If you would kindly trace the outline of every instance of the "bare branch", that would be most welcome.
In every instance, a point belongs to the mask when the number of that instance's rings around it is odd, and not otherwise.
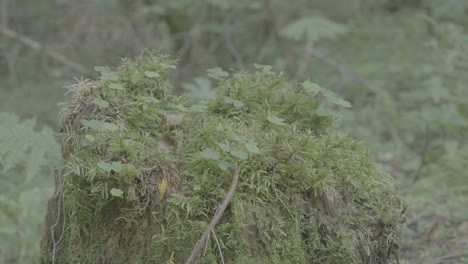
[[[213,218],[208,227],[200,239],[196,244],[191,254],[187,260],[186,260],[185,264],[190,264],[194,262],[199,254],[202,247],[211,231],[215,229],[214,228],[219,221],[224,212],[233,196],[239,179],[239,168],[237,164],[234,164],[233,169],[233,177],[230,189],[226,195],[222,204],[215,214]]]
[[[219,252],[221,259],[221,263],[224,264],[225,264],[224,258],[222,252],[220,244],[218,239],[217,238],[216,234],[212,228],[211,231],[213,235],[213,237],[214,237],[218,247]]]
[[[28,47],[36,51],[41,51],[43,52],[53,59],[78,72],[85,75],[93,75],[93,72],[88,69],[84,66],[78,63],[73,61],[61,54],[53,50],[49,49],[40,43],[28,37],[10,29],[3,25],[0,28],[0,34],[4,35],[19,42]]]
[[[336,71],[342,75],[347,77],[353,80],[361,83],[368,87],[372,87],[368,80],[365,79],[357,73],[349,69],[344,66],[339,64],[333,60],[327,57],[316,49],[312,50],[311,51],[311,55],[316,58],[320,60]]]

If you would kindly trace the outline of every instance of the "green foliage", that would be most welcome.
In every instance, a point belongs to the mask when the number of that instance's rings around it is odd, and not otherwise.
[[[27,182],[39,174],[41,169],[46,165],[50,164],[50,160],[56,159],[59,152],[59,147],[52,135],[52,130],[45,128],[39,132],[35,132],[36,121],[33,119],[21,121],[16,115],[5,113],[0,113],[0,173],[5,174],[15,168],[20,167],[24,168],[24,178]]]
[[[64,200],[62,214],[52,213],[58,207],[50,207],[46,223],[55,223],[62,216],[67,226],[56,225],[46,232],[42,250],[42,261],[47,262],[54,258],[59,262],[92,262],[100,255],[105,262],[122,263],[133,261],[164,263],[172,256],[177,263],[184,261],[210,221],[213,210],[223,198],[230,184],[232,163],[240,164],[241,174],[235,197],[215,231],[216,239],[208,242],[205,254],[199,258],[201,263],[219,263],[221,250],[227,264],[254,259],[259,263],[307,263],[319,258],[331,263],[389,263],[397,251],[404,207],[394,188],[390,177],[376,167],[365,148],[349,138],[328,135],[334,118],[316,114],[320,103],[318,92],[329,102],[346,106],[334,93],[310,83],[300,84],[288,83],[281,74],[274,73],[271,68],[262,65],[256,73],[225,72],[219,68],[208,71],[218,82],[215,97],[207,101],[205,111],[193,111],[194,103],[183,97],[172,95],[168,78],[171,61],[149,50],[134,60],[124,60],[118,68],[102,71],[99,81],[80,82],[70,88],[72,100],[62,110],[63,142],[66,153],[58,196]],[[110,89],[109,84],[120,82],[126,90]],[[52,235],[62,237],[58,252]],[[109,103],[107,108],[96,104],[96,97]],[[127,248],[123,252],[118,244],[126,244]],[[140,74],[154,71],[158,74]],[[119,240],[117,245],[108,241]],[[366,249],[367,255],[359,254]]]
[[[44,174],[53,175],[50,170],[53,165],[57,165],[58,157],[60,150],[50,129],[44,128],[40,131],[36,131],[36,123],[35,119],[21,120],[14,114],[0,112],[0,259],[12,260],[23,263],[35,262],[39,252],[38,242],[42,232],[42,222],[47,200],[52,193],[51,182],[52,177],[46,178],[40,176]]]
[[[218,0],[196,1],[181,0],[145,1],[104,0],[88,1],[45,1],[18,0],[9,5],[10,26],[17,31],[50,45],[52,49],[63,52],[74,61],[87,65],[114,65],[119,57],[133,56],[145,47],[157,47],[179,60],[179,69],[173,78],[177,87],[187,91],[186,96],[199,103],[192,105],[175,103],[171,111],[188,108],[191,113],[207,111],[206,99],[215,97],[218,79],[209,78],[205,70],[217,66],[224,69],[239,68],[249,70],[250,65],[267,75],[275,75],[274,70],[299,81],[312,77],[315,82],[336,92],[354,106],[352,110],[345,109],[328,101],[325,94],[317,94],[322,101],[315,111],[318,117],[342,116],[338,128],[371,146],[373,156],[398,180],[410,204],[410,219],[420,227],[407,238],[400,256],[407,256],[407,263],[420,262],[423,257],[429,259],[438,255],[451,254],[450,249],[420,256],[419,252],[428,247],[428,241],[415,239],[430,228],[431,224],[442,219],[437,231],[447,236],[437,235],[432,245],[444,244],[456,248],[466,224],[465,218],[451,218],[467,205],[463,202],[466,192],[458,190],[466,178],[467,82],[467,0],[335,0],[296,0],[292,6],[288,1],[273,0],[235,1]],[[27,49],[12,40],[5,40],[0,45],[5,64],[1,64],[0,111],[14,112],[25,118],[36,117],[40,125],[57,126],[57,102],[62,100],[63,77],[69,78],[65,68],[35,51]],[[157,69],[144,69],[133,75],[131,83],[118,82],[110,67],[96,67],[110,91],[124,92],[135,83],[158,81]],[[82,146],[114,142],[113,151],[133,157],[138,155],[133,142],[138,139],[104,139],[96,134],[110,132],[94,122],[95,127],[83,136]],[[154,101],[154,96],[138,98],[131,125],[153,124],[165,117],[148,110],[148,102]],[[233,157],[231,150],[252,154],[245,140],[239,140],[237,150],[225,141],[209,147],[224,156]],[[264,115],[265,127],[285,128],[292,124],[281,113],[271,112]],[[237,108],[240,113],[246,108],[246,101],[226,95],[224,107]],[[93,98],[93,105],[109,111],[122,102],[110,102],[103,96]],[[14,184],[0,185],[12,191],[17,185],[13,179],[19,179],[14,168],[2,176]],[[213,165],[228,173],[230,163],[219,159]],[[28,184],[46,184],[42,179],[33,177]],[[429,208],[446,208],[440,212],[424,213]],[[93,186],[106,189],[103,193],[110,195],[108,190],[118,186]],[[38,214],[27,218],[38,223],[42,217]],[[321,88],[312,84],[310,93],[318,93]],[[92,127],[93,120],[111,123],[116,121],[89,118]],[[436,201],[431,195],[434,190],[441,192]],[[127,168],[127,176],[136,173],[134,168]],[[40,208],[33,203],[25,203],[24,207]],[[137,120],[140,111],[145,113],[143,121]],[[0,221],[0,226],[12,226],[9,220],[4,224]],[[119,125],[114,133],[126,127]],[[115,160],[102,160],[110,165]],[[14,245],[30,243],[23,240]],[[348,104],[337,100],[342,107]],[[261,152],[263,147],[254,141]],[[423,204],[428,200],[432,201],[429,206]],[[123,190],[131,197],[132,191]],[[278,124],[270,123],[268,116]]]
[[[343,35],[348,32],[347,31],[346,27],[335,22],[329,20],[325,18],[317,16],[305,16],[307,17],[302,17],[286,25],[279,33],[292,40],[299,41],[305,39],[314,41],[318,41],[324,39],[334,39],[338,36]]]
[[[214,79],[221,80],[224,78],[229,76],[229,73],[224,71],[219,67],[214,68],[210,69],[207,70],[208,74],[208,76]]]

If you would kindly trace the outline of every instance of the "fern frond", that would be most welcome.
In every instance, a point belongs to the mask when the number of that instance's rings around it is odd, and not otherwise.
[[[36,119],[30,119],[22,121],[16,115],[8,113],[0,113],[0,176],[11,170],[20,166],[24,168],[24,174],[26,181],[37,175],[42,167],[49,164],[53,160],[57,160],[60,150],[59,146],[54,138],[53,133],[49,128],[44,128],[40,131],[35,131],[36,123]]]

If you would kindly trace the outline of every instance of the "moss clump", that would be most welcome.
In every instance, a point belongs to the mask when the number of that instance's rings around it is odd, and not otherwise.
[[[230,167],[235,161],[240,166],[240,179],[234,197],[208,241],[199,263],[221,263],[221,256],[226,263],[387,263],[396,255],[403,219],[404,207],[391,182],[391,178],[374,164],[365,148],[350,138],[328,135],[332,117],[317,113],[319,103],[312,90],[303,85],[289,85],[280,75],[274,74],[264,67],[254,74],[237,73],[220,81],[216,97],[206,103],[192,103],[183,97],[171,95],[168,75],[174,64],[165,57],[146,50],[141,56],[132,61],[126,60],[117,69],[99,68],[102,77],[97,81],[82,81],[71,87],[72,100],[64,106],[62,114],[63,152],[65,163],[57,175],[57,192],[50,202],[42,248],[42,263],[183,263],[206,228],[228,189],[232,178]]]

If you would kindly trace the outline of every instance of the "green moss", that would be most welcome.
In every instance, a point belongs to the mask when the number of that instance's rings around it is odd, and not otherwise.
[[[282,77],[264,69],[252,74],[237,73],[220,81],[215,98],[205,104],[194,104],[182,97],[172,95],[168,77],[172,64],[166,57],[147,51],[133,61],[125,60],[118,69],[98,68],[102,77],[96,82],[81,82],[71,88],[72,100],[64,106],[62,114],[63,148],[65,163],[58,178],[57,194],[50,204],[48,218],[58,225],[50,226],[43,239],[43,263],[50,263],[53,259],[63,263],[165,263],[172,259],[177,263],[184,262],[206,228],[228,189],[232,178],[229,167],[236,161],[241,170],[239,183],[233,200],[209,239],[199,263],[219,263],[222,255],[226,263],[388,263],[397,252],[404,209],[388,175],[376,167],[365,148],[350,138],[328,135],[332,118],[316,112],[321,102],[302,85],[290,85]]]

